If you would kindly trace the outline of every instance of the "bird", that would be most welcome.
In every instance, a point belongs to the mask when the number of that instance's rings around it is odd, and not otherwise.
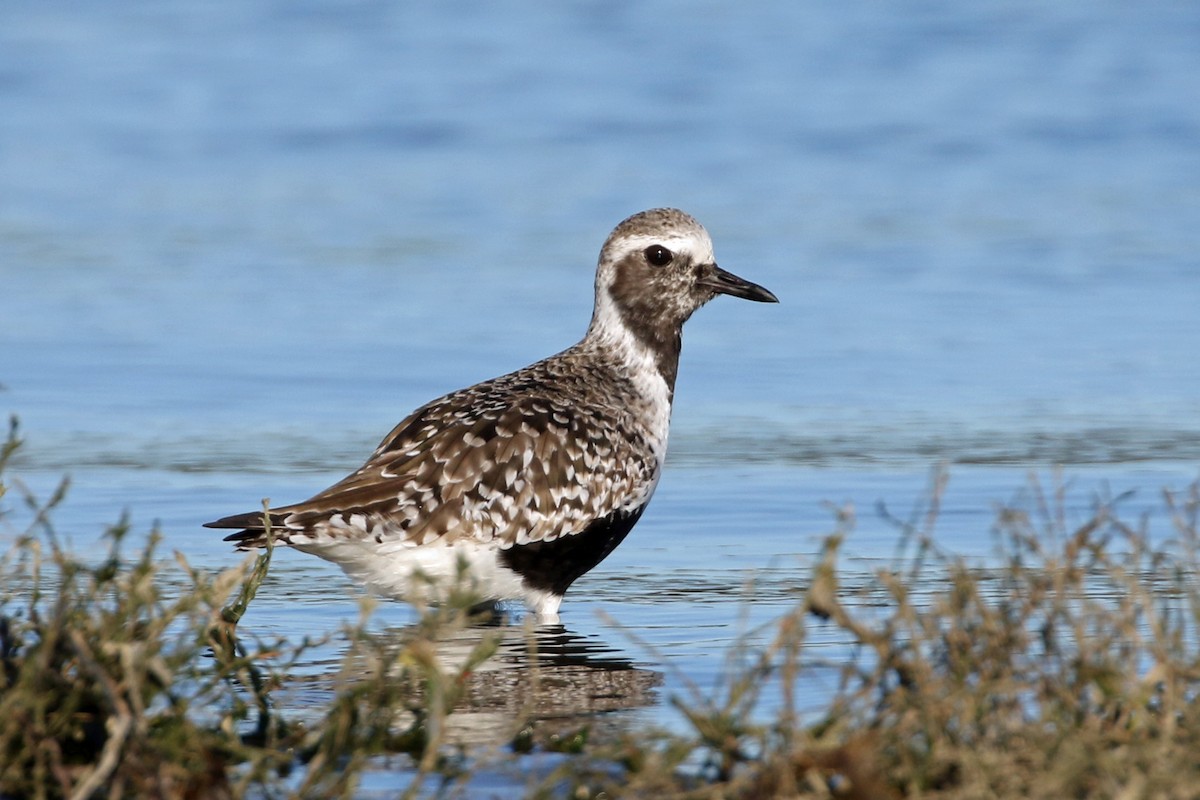
[[[695,218],[676,208],[656,208],[632,215],[616,226],[602,246],[596,268],[594,310],[584,337],[575,345],[529,366],[440,397],[415,410],[391,430],[359,469],[304,502],[223,517],[204,527],[238,530],[224,538],[243,551],[273,545],[285,545],[338,564],[350,578],[373,592],[419,604],[444,602],[465,579],[473,596],[484,602],[522,601],[531,612],[554,621],[568,587],[612,553],[643,515],[663,472],[684,324],[693,313],[720,294],[769,304],[779,302],[774,293],[717,266],[709,233]]]

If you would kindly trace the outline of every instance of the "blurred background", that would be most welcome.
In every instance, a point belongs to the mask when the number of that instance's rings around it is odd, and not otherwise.
[[[710,227],[722,265],[772,288],[784,302],[776,309],[718,301],[689,325],[677,410],[678,455],[702,457],[711,436],[750,454],[823,462],[1040,459],[1063,463],[1200,455],[1200,11],[1193,3],[1097,3],[1061,8],[1034,2],[846,4],[745,3],[411,4],[407,3],[45,3],[0,8],[0,397],[57,468],[111,456],[172,468],[230,460],[278,462],[272,439],[302,437],[307,459],[368,446],[407,410],[439,393],[522,365],[576,341],[590,316],[592,270],[601,241],[621,218],[648,206],[679,205]]]
[[[748,572],[778,566],[778,589],[758,592],[764,608],[785,603],[832,518],[825,500],[859,506],[861,531],[847,545],[866,562],[894,548],[897,532],[870,512],[877,501],[903,512],[920,504],[931,468],[950,465],[945,546],[985,554],[993,505],[1059,465],[1086,507],[1094,494],[1137,489],[1140,503],[1196,479],[1200,439],[1200,5],[1189,2],[709,2],[581,3],[49,2],[0,6],[0,410],[20,415],[26,440],[19,474],[40,493],[69,472],[75,484],[57,522],[85,546],[126,507],[143,530],[158,520],[171,547],[215,568],[238,558],[199,524],[222,515],[304,498],[354,468],[396,421],[431,397],[526,364],[576,342],[590,318],[594,262],[605,236],[623,217],[649,206],[678,205],[709,227],[721,265],[776,292],[778,307],[718,299],[687,325],[670,457],[655,507],[614,557],[578,584],[563,610],[603,604],[661,648],[701,664],[727,623],[705,606],[735,600]],[[340,573],[306,556],[280,554],[276,579],[333,616],[355,613],[352,600],[330,606]],[[266,603],[257,624],[295,629],[295,609]],[[580,610],[570,623],[585,633],[599,624]]]

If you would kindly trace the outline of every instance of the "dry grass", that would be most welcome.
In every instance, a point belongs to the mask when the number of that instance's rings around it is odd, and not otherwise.
[[[1130,523],[1114,512],[1120,499],[1098,503],[1087,520],[1069,521],[1062,491],[1043,497],[1035,487],[1021,503],[998,512],[994,530],[1001,556],[986,571],[937,550],[932,539],[941,485],[931,490],[927,515],[904,528],[902,553],[867,586],[850,592],[838,585],[838,550],[854,524],[848,512],[830,537],[796,608],[773,623],[766,642],[732,656],[730,677],[720,691],[673,700],[690,727],[686,734],[634,729],[603,737],[556,729],[529,713],[496,743],[512,754],[552,750],[569,754],[523,790],[530,797],[1169,798],[1200,797],[1200,716],[1195,700],[1200,671],[1197,535],[1200,489],[1162,499],[1174,527],[1168,541],[1152,544],[1145,519]],[[132,559],[122,555],[127,525],[110,528],[111,555],[100,564],[83,564],[62,547],[49,519],[65,488],[44,503],[25,495],[33,520],[0,565],[0,798],[177,797],[354,797],[365,771],[390,757],[408,794],[455,794],[479,763],[446,734],[478,668],[495,653],[496,637],[485,633],[450,665],[442,645],[471,623],[463,609],[433,610],[401,638],[374,635],[362,623],[346,626],[346,657],[327,704],[298,721],[275,699],[310,642],[244,642],[236,624],[266,572],[270,557],[215,575],[162,564],[153,533]],[[797,702],[816,659],[805,646],[814,626],[837,630],[856,649],[838,668],[841,681],[826,709],[802,712]],[[0,454],[0,479],[17,444],[15,426]],[[779,711],[763,715],[765,691],[784,698]]]
[[[567,765],[555,779],[573,786],[574,797],[633,796],[696,798],[819,797],[878,798],[1200,798],[1200,707],[1196,702],[1200,662],[1197,514],[1200,509],[1200,489],[1194,484],[1185,496],[1164,495],[1174,529],[1171,541],[1152,547],[1145,521],[1133,527],[1114,514],[1115,501],[1098,503],[1088,519],[1069,525],[1064,494],[1043,497],[1034,485],[1025,509],[1002,508],[994,526],[1003,565],[983,571],[935,548],[932,534],[940,492],[939,482],[921,526],[907,526],[908,552],[856,593],[838,588],[837,554],[847,529],[828,537],[800,606],[774,623],[774,636],[716,697],[694,697],[679,705],[696,733],[690,738],[666,737],[650,748],[638,732],[609,755],[627,766],[618,776],[583,763]],[[795,694],[806,674],[805,633],[814,625],[834,626],[858,647],[858,655],[840,665],[841,685],[829,706],[816,716],[797,711]],[[764,723],[753,713],[772,678],[784,692],[785,708]]]

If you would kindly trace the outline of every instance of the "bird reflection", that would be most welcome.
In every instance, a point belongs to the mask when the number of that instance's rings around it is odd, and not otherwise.
[[[553,720],[564,728],[581,724],[598,715],[656,705],[657,691],[663,680],[661,673],[636,664],[627,655],[592,636],[575,633],[559,623],[527,627],[508,625],[473,626],[461,629],[451,639],[440,641],[439,657],[449,659],[451,668],[456,657],[464,659],[486,634],[500,637],[495,655],[467,674],[462,697],[449,721],[452,738],[467,744],[494,741],[497,734],[511,737],[514,724]]]
[[[439,671],[444,675],[459,675],[457,703],[446,721],[446,740],[465,745],[498,744],[510,741],[518,729],[532,722],[553,729],[620,726],[613,713],[657,705],[657,692],[664,679],[661,673],[633,661],[628,655],[591,635],[575,632],[560,624],[521,624],[495,614],[465,625],[437,626],[432,637],[421,623],[390,628],[374,635],[375,647],[399,650],[418,640],[428,643]],[[343,639],[335,652],[312,653],[316,658],[294,666],[282,690],[293,702],[320,707],[328,703],[330,694],[370,668]],[[467,670],[478,648],[490,645],[495,645],[491,656]]]

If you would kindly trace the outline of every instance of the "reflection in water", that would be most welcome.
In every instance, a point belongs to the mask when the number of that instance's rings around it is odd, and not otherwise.
[[[561,625],[517,625],[500,618],[485,624],[454,628],[436,636],[436,660],[445,675],[459,672],[479,646],[493,641],[497,648],[492,656],[465,675],[461,697],[447,721],[446,740],[461,745],[504,745],[522,728],[530,722],[545,722],[550,729],[574,730],[584,725],[605,727],[595,716],[657,705],[657,688],[663,683],[663,674],[635,663],[629,657],[594,637],[573,632]],[[349,645],[342,641],[336,653],[318,652],[316,658],[297,665],[276,698],[280,708],[321,710],[350,671],[344,669]],[[417,626],[403,626],[377,634],[385,647],[401,648],[419,634]]]
[[[618,651],[593,638],[571,632],[559,624],[527,629],[509,626],[491,629],[501,635],[497,654],[471,673],[463,699],[450,721],[453,739],[466,742],[496,741],[496,735],[511,737],[515,726],[522,721],[554,721],[566,727],[579,726],[586,716],[650,706],[657,702],[656,689],[663,682],[661,673],[639,667]],[[467,649],[479,640],[480,629],[464,629]]]

